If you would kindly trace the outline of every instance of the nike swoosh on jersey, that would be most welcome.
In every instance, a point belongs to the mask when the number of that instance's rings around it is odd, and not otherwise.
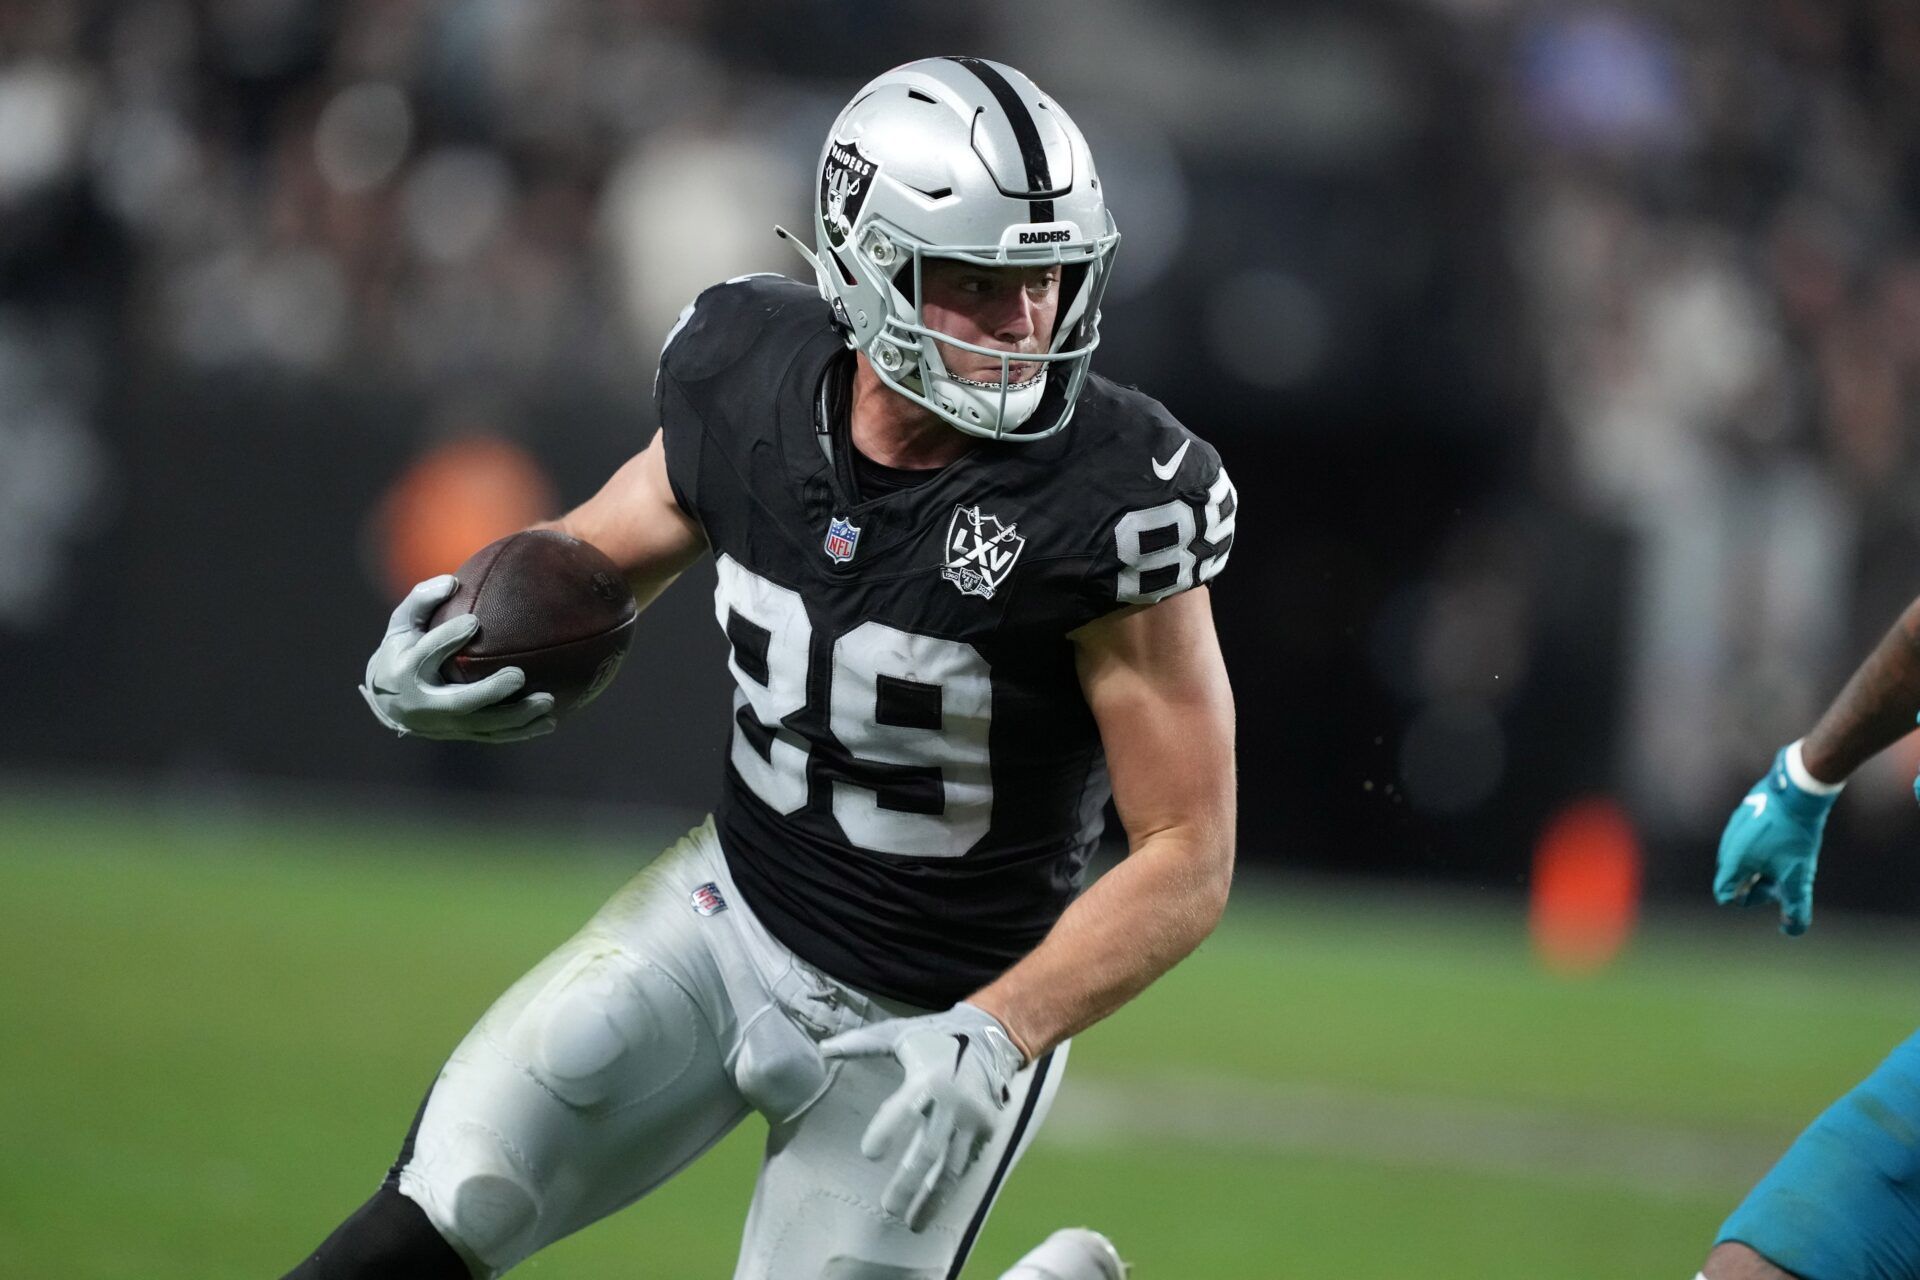
[[[957,1075],[970,1042],[969,1036],[961,1033],[953,1033],[957,1043],[956,1057],[953,1072]]]
[[[1755,793],[1747,796],[1742,800],[1742,805],[1753,805],[1756,817],[1763,815],[1767,806],[1768,798],[1764,793]]]
[[[1165,463],[1150,459],[1153,472],[1161,481],[1171,481],[1192,442],[1187,439]]]

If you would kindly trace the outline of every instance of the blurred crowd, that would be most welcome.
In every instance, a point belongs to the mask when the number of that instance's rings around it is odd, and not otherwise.
[[[111,525],[117,496],[142,483],[113,444],[127,401],[155,382],[242,377],[289,387],[394,388],[425,408],[393,429],[422,439],[478,416],[513,434],[521,405],[583,388],[627,413],[646,402],[653,349],[687,298],[725,275],[798,268],[768,228],[807,225],[809,169],[832,114],[861,78],[924,52],[982,52],[1021,64],[1076,112],[1105,168],[1124,236],[1105,365],[1161,394],[1234,461],[1250,517],[1221,612],[1247,649],[1364,669],[1301,691],[1299,672],[1248,670],[1240,685],[1298,728],[1274,750],[1321,761],[1331,722],[1350,720],[1351,750],[1324,767],[1342,793],[1447,819],[1481,810],[1528,786],[1619,789],[1653,830],[1697,835],[1777,744],[1805,728],[1844,672],[1920,585],[1920,455],[1911,444],[1920,347],[1920,8],[1905,0],[1616,1],[1387,0],[1361,5],[1066,0],[1041,12],[997,0],[892,7],[855,0],[171,0],[47,3],[0,2],[0,630],[56,626],[61,551]],[[1529,780],[1551,735],[1606,758],[1593,770]],[[1565,655],[1586,633],[1606,666],[1576,708]]]
[[[1628,601],[1621,772],[1647,818],[1693,825],[1718,817],[1734,773],[1757,773],[1774,743],[1804,732],[1870,643],[1920,587],[1920,452],[1914,448],[1920,343],[1920,7],[1892,1],[1773,0],[1750,6],[1545,7],[1513,28],[1511,92],[1526,124],[1511,198],[1517,260],[1539,336],[1553,470],[1572,500],[1627,527],[1636,553]],[[1912,760],[1894,785],[1858,788],[1888,803],[1902,799]]]
[[[596,269],[599,244],[620,234],[619,168],[655,138],[701,127],[740,108],[733,80],[696,39],[691,6],[644,4],[238,0],[160,3],[6,6],[7,71],[0,83],[0,199],[12,210],[36,199],[71,202],[81,188],[127,241],[135,327],[161,357],[212,368],[256,361],[295,370],[451,384],[475,378],[506,385],[587,376],[647,383],[630,334],[620,333],[620,280]]]

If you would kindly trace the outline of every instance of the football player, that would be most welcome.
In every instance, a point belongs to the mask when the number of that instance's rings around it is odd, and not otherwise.
[[[1871,1075],[1817,1118],[1723,1225],[1701,1273],[1708,1280],[1894,1280],[1920,1276],[1920,1104],[1920,1034],[1899,1046]],[[1920,600],[1916,600],[1857,671],[1807,736],[1778,750],[1772,767],[1734,809],[1721,840],[1713,891],[1721,904],[1778,906],[1782,932],[1798,936],[1810,927],[1813,884],[1824,824],[1845,782],[1862,763],[1912,730],[1920,703]]]
[[[292,1275],[300,1280],[497,1276],[551,1242],[632,1202],[697,1158],[753,1110],[771,1127],[735,1273],[738,1280],[927,1280],[958,1275],[997,1194],[1049,1110],[1074,1034],[1120,1007],[1194,948],[1223,913],[1234,853],[1233,710],[1206,589],[1233,547],[1238,498],[1215,452],[1152,399],[1089,372],[1118,237],[1085,139],[1061,107],[1013,68],[967,57],[903,65],[865,86],[832,126],[818,168],[811,284],[748,276],[706,290],[667,338],[655,386],[660,433],[593,497],[552,525],[595,544],[624,568],[644,604],[702,555],[716,560],[715,613],[736,683],[723,790],[715,815],[662,854],[488,1011],[440,1072],[382,1189]],[[545,696],[505,703],[523,682],[517,670],[450,687],[435,672],[475,631],[471,616],[424,629],[452,581],[424,582],[399,606],[362,689],[378,718],[401,734],[507,741],[553,728]],[[1011,1275],[1114,1280],[1120,1260],[1095,1232],[1056,1234]],[[1110,794],[1127,833],[1129,856],[1080,893]]]

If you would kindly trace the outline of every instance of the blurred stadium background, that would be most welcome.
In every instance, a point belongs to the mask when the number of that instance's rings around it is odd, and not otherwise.
[[[393,742],[373,727],[352,688],[394,596],[496,534],[579,500],[650,435],[652,355],[679,308],[713,279],[799,265],[768,228],[806,223],[809,169],[836,108],[870,74],[928,52],[1006,59],[1061,98],[1092,138],[1125,237],[1096,367],[1155,393],[1226,455],[1247,507],[1215,605],[1241,708],[1243,892],[1219,938],[1136,1007],[1084,1039],[1057,1119],[1006,1196],[971,1274],[985,1275],[1062,1222],[1107,1227],[1153,1279],[1326,1274],[1592,1277],[1691,1271],[1723,1213],[1794,1132],[1913,1025],[1912,748],[1871,765],[1836,812],[1821,870],[1819,928],[1796,945],[1704,909],[1715,834],[1733,801],[1919,588],[1920,9],[1904,0],[1055,3],[634,0],[0,2],[0,973],[0,1273],[85,1278],[277,1275],[378,1177],[439,1057],[483,1005],[715,794],[726,682],[699,572],[649,612],[628,670],[592,713],[524,749]],[[757,1139],[745,1133],[659,1199],[531,1264],[561,1276],[716,1277],[729,1268]]]

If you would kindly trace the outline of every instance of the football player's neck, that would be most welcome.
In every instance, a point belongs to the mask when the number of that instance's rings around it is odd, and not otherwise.
[[[972,449],[973,440],[944,421],[938,415],[887,387],[878,377],[864,352],[857,354],[850,408],[850,432],[855,449],[875,463],[903,469],[931,469],[949,464]]]

